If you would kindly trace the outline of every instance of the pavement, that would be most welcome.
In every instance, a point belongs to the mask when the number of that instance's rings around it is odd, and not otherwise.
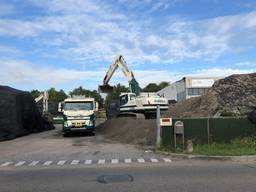
[[[0,192],[19,191],[32,192],[65,191],[112,191],[187,191],[244,191],[255,191],[256,175],[256,161],[236,162],[230,160],[222,161],[218,161],[214,159],[188,159],[178,158],[169,154],[159,154],[133,145],[123,144],[105,139],[103,135],[96,134],[95,136],[84,134],[74,135],[71,137],[63,137],[61,131],[61,127],[56,124],[56,129],[50,131],[34,134],[8,141],[0,143]]]
[[[67,164],[73,161],[79,161],[80,164],[90,160],[94,163],[100,160],[104,160],[106,163],[115,159],[119,163],[123,162],[127,159],[131,159],[132,162],[138,162],[138,159],[142,159],[145,161],[151,161],[151,159],[156,159],[161,162],[166,155],[161,155],[153,153],[153,151],[148,150],[129,144],[123,144],[105,139],[103,135],[96,134],[95,136],[88,134],[75,134],[69,137],[63,137],[61,129],[61,125],[56,125],[56,129],[44,132],[29,135],[12,140],[3,142],[0,145],[0,167],[4,165],[8,166],[17,164],[21,166],[27,165],[31,163],[33,164],[38,161],[38,165],[49,161],[53,164],[63,160]]]
[[[245,164],[230,162],[208,161],[182,160],[169,163],[150,164],[116,165],[97,165],[85,167],[84,165],[60,167],[55,166],[49,167],[32,167],[28,169],[27,167],[21,167],[17,168],[11,167],[2,168],[0,176],[0,191],[3,192],[46,192],[50,191],[59,192],[67,192],[74,191],[78,192],[91,191],[96,192],[103,191],[107,192],[118,191],[128,192],[132,191],[147,192],[164,192],[168,191],[183,192],[217,192],[221,191],[230,192],[251,192],[255,191],[256,175],[256,164]]]

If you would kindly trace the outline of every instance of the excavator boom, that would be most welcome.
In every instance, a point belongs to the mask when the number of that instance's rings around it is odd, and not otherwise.
[[[103,80],[103,84],[99,86],[99,91],[104,93],[108,93],[112,91],[113,91],[113,87],[108,84],[114,73],[119,66],[127,79],[128,80],[131,92],[137,94],[135,95],[139,95],[140,91],[140,88],[138,83],[135,79],[133,74],[128,68],[127,64],[122,55],[118,55],[114,61],[110,66]]]

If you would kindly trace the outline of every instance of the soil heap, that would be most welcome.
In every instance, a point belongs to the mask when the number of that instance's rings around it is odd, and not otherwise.
[[[135,119],[131,117],[121,117],[119,118],[115,118],[109,119],[103,123],[99,125],[96,129],[98,133],[102,134],[106,138],[124,143],[136,144],[143,145],[152,145],[155,143],[156,133],[156,121],[153,119]]]
[[[208,92],[207,94],[200,97],[192,98],[180,103],[171,106],[169,110],[170,116],[175,117],[196,117],[229,116],[241,116],[246,115],[252,111],[256,108],[256,73],[252,73],[250,74],[232,75],[223,79],[216,81],[213,86]]]

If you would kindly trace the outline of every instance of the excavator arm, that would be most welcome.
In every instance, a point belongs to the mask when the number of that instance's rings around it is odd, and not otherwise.
[[[48,111],[48,102],[49,96],[47,91],[44,91],[44,92],[40,94],[36,99],[35,97],[35,102],[37,103],[42,100],[43,100],[43,113],[47,113]]]
[[[135,79],[133,74],[128,68],[127,64],[122,55],[118,55],[114,61],[110,66],[103,80],[103,85],[99,86],[99,89],[100,91],[105,93],[110,92],[113,90],[113,87],[108,84],[114,73],[119,66],[127,79],[129,83],[130,90],[131,92],[137,94],[135,95],[139,95],[140,91],[140,88],[138,83]]]

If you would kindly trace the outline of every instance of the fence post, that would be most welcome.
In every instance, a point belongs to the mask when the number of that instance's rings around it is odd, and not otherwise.
[[[210,134],[209,121],[209,116],[207,119],[207,138],[208,146],[210,143]]]

